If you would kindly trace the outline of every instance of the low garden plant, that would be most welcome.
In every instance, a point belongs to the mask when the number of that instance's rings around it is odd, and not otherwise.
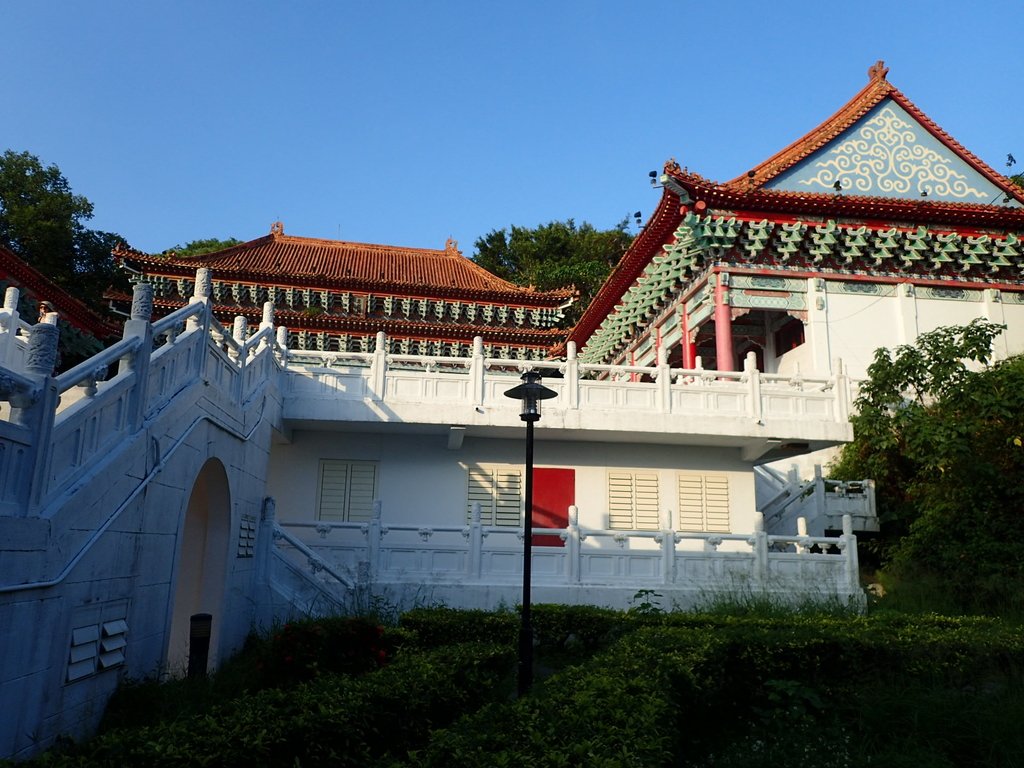
[[[91,741],[39,757],[37,764],[57,766],[143,765],[358,766],[472,768],[498,766],[595,766],[599,767],[712,766],[1016,766],[1024,764],[1024,638],[1018,626],[995,619],[883,613],[868,616],[836,613],[700,614],[642,610],[622,612],[583,607],[537,605],[534,609],[537,674],[534,688],[522,699],[515,696],[517,613],[428,609],[406,613],[398,627],[383,628],[370,621],[336,619],[291,623],[256,641],[211,680],[203,706],[178,709],[131,726],[113,717],[128,699],[114,705],[105,731]]]

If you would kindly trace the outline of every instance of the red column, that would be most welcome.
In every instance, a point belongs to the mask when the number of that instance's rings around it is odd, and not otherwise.
[[[728,303],[727,296],[728,290],[723,273],[718,273],[715,291],[715,305],[714,314],[716,345],[717,371],[734,371],[735,367],[731,323],[731,309]]]
[[[685,369],[693,369],[696,364],[696,344],[690,340],[690,332],[688,316],[684,305],[681,310],[681,322],[682,336],[681,340],[682,350],[682,367]]]

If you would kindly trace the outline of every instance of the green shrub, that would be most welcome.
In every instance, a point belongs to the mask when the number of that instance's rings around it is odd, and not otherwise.
[[[114,730],[64,754],[46,754],[38,764],[57,766],[233,766],[244,763],[250,766],[363,766],[377,764],[424,742],[432,730],[483,704],[510,679],[514,659],[506,648],[476,644],[453,645],[439,651],[416,655],[400,655],[391,665],[371,675],[356,677],[327,674],[288,689],[269,689],[231,701],[204,714],[132,730]]]

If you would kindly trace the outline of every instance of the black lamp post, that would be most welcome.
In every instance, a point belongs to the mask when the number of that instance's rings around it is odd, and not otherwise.
[[[522,610],[519,642],[518,695],[525,695],[532,683],[533,661],[533,645],[530,602],[532,559],[532,531],[534,423],[540,419],[541,413],[540,401],[556,397],[556,392],[540,384],[541,375],[535,371],[527,371],[522,376],[523,383],[505,392],[505,396],[520,400],[522,404],[520,416],[527,428],[526,451],[523,582]]]

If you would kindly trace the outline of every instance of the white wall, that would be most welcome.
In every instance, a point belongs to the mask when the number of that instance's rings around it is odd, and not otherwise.
[[[803,375],[823,375],[830,371],[814,370],[813,360],[830,361],[840,358],[853,378],[865,378],[876,349],[914,343],[919,335],[943,326],[964,325],[981,318],[1008,325],[1008,329],[995,343],[996,357],[1024,353],[1024,305],[991,299],[991,292],[972,287],[965,288],[971,300],[941,299],[925,296],[925,289],[917,287],[910,293],[906,284],[896,285],[896,296],[839,293],[831,289],[827,294],[827,303],[822,313],[827,321],[827,338],[817,338],[811,333],[807,333],[807,343],[783,356],[778,362],[778,372],[787,374],[795,372],[798,361]],[[811,348],[815,344],[827,346],[827,350]]]
[[[447,435],[415,435],[295,431],[290,444],[273,446],[268,477],[268,493],[277,500],[277,516],[281,522],[312,522],[315,518],[317,471],[320,459],[379,461],[378,492],[385,522],[416,524],[461,525],[465,523],[467,488],[466,466],[470,463],[524,465],[524,441],[467,437],[460,450],[447,450]],[[538,427],[534,466],[576,468],[576,499],[582,527],[607,528],[607,469],[661,470],[660,499],[663,512],[677,513],[675,472],[680,471],[714,472],[729,475],[732,530],[739,532],[752,531],[755,510],[753,474],[748,463],[740,462],[738,449],[594,442],[547,441]]]

